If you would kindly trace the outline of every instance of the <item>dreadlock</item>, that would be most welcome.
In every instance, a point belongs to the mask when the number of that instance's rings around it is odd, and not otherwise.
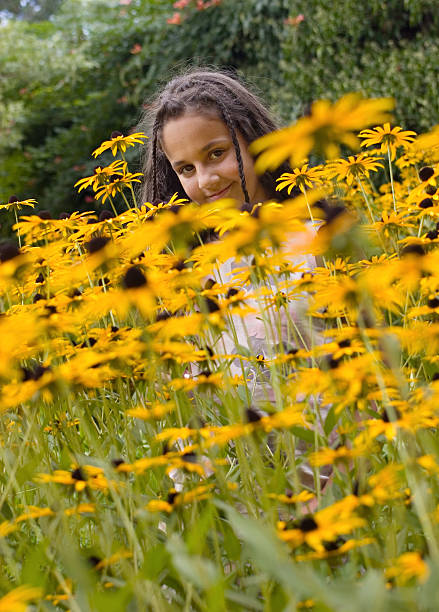
[[[224,71],[205,69],[196,69],[172,79],[150,104],[145,104],[146,110],[139,124],[139,129],[151,134],[144,151],[143,160],[144,183],[139,194],[141,203],[146,201],[154,203],[167,200],[177,191],[181,196],[186,197],[178,178],[161,147],[161,134],[166,121],[180,117],[189,110],[207,114],[214,113],[222,119],[229,130],[235,151],[242,190],[245,201],[249,201],[242,157],[237,135],[238,131],[248,144],[265,134],[277,129],[276,124],[259,98],[239,81]],[[278,194],[275,189],[276,179],[284,172],[292,170],[286,163],[275,171],[267,171],[260,178],[260,182],[269,196],[278,199],[285,199],[286,196]]]

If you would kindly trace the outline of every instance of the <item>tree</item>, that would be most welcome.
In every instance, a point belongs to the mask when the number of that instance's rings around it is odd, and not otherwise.
[[[108,0],[66,0],[51,21],[31,24],[15,21],[4,27],[0,41],[0,73],[6,77],[0,82],[0,101],[7,110],[0,154],[3,158],[0,173],[0,199],[6,200],[12,192],[21,197],[35,197],[43,207],[54,211],[91,208],[86,193],[77,194],[72,186],[80,177],[92,172],[96,162],[90,158],[91,151],[115,129],[125,132],[135,127],[143,101],[156,90],[161,80],[169,78],[177,66],[209,63],[231,67],[244,74],[254,76],[263,90],[278,89],[280,76],[273,76],[271,66],[280,62],[282,22],[288,13],[286,0],[224,0],[201,11],[195,1],[184,10],[181,25],[167,23],[174,11],[172,0],[126,0],[121,4]]]
[[[56,13],[63,0],[1,0],[0,5],[0,19],[17,19],[31,22],[47,20]]]

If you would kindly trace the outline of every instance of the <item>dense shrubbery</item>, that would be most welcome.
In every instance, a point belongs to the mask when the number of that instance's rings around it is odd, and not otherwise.
[[[282,109],[285,117],[291,116],[303,103],[324,97],[335,98],[349,91],[360,91],[370,96],[389,95],[396,99],[396,121],[410,129],[425,130],[438,121],[439,105],[437,93],[439,46],[437,37],[439,22],[436,2],[432,0],[417,0],[410,2],[399,0],[371,0],[363,3],[352,0],[339,0],[332,2],[326,0],[294,1],[294,11],[304,16],[304,20],[297,26],[292,26],[292,35],[288,37],[284,49],[282,68],[287,86],[282,91]]]

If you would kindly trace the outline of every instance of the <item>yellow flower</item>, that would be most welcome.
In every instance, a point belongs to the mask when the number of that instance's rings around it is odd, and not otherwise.
[[[391,226],[398,227],[402,227],[406,228],[415,226],[407,220],[407,213],[404,211],[396,213],[392,210],[389,214],[384,211],[383,210],[381,220],[367,226],[367,228],[383,231],[388,235],[387,229]]]
[[[102,196],[102,205],[108,197],[114,197],[117,192],[121,192],[125,187],[129,185],[133,182],[141,182],[138,177],[144,175],[141,173],[134,173],[128,172],[123,175],[113,175],[110,183],[102,185],[97,189],[95,197],[98,201]]]
[[[350,460],[358,457],[364,454],[365,448],[358,448],[350,449],[343,446],[340,447],[336,449],[328,448],[322,449],[311,454],[309,461],[312,466],[316,466],[331,465]]]
[[[313,103],[310,116],[301,118],[297,123],[291,126],[266,135],[251,144],[250,149],[253,154],[260,154],[255,165],[256,171],[262,173],[269,169],[273,170],[281,165],[288,158],[292,167],[296,166],[307,157],[312,150],[329,158],[334,158],[340,155],[340,145],[343,144],[356,150],[360,144],[355,132],[366,126],[389,119],[387,111],[392,110],[394,103],[391,98],[363,99],[360,94],[351,93],[344,96],[333,104],[327,100],[323,100]]]
[[[171,513],[173,509],[173,505],[164,500],[156,499],[154,500],[150,500],[145,508],[150,512],[166,512]]]
[[[414,141],[416,133],[412,131],[403,131],[401,127],[397,126],[391,129],[390,123],[386,122],[382,127],[379,126],[372,129],[368,129],[361,131],[359,135],[363,140],[361,146],[369,146],[379,144],[381,153],[385,153],[389,152],[392,160],[395,159],[396,153],[396,149],[400,147],[407,148],[407,145]]]
[[[330,542],[335,542],[340,535],[347,534],[358,528],[366,525],[365,519],[356,516],[353,510],[361,506],[361,502],[355,495],[351,495],[312,515],[306,516],[295,525],[293,529],[285,529],[286,525],[282,522],[278,523],[279,530],[278,533],[279,538],[288,543],[294,548],[306,543],[311,548],[318,552],[325,552],[325,545]]]
[[[39,587],[35,587],[24,585],[12,590],[0,599],[0,612],[25,612],[28,608],[28,603],[33,600],[39,599],[43,595],[43,590]]]
[[[374,543],[376,540],[373,538],[363,538],[359,540],[349,539],[338,547],[336,547],[332,550],[316,551],[302,555],[297,555],[295,558],[296,561],[305,561],[331,558],[340,555],[344,555],[348,552],[356,548],[368,545]]]
[[[110,482],[113,487],[117,488],[118,483],[112,481],[108,481],[104,475],[103,470],[90,465],[73,467],[72,471],[60,470],[55,470],[53,474],[40,473],[33,479],[37,482],[44,483],[53,482],[59,484],[70,485],[74,487],[77,492],[81,492],[86,488],[107,492]]]
[[[360,153],[354,156],[349,156],[347,160],[343,159],[337,159],[327,165],[326,172],[327,176],[332,179],[336,177],[340,180],[345,179],[347,184],[351,185],[354,181],[362,176],[369,177],[369,173],[384,167],[376,158],[368,156],[364,153]]]
[[[308,491],[304,490],[296,495],[278,494],[270,494],[267,496],[271,499],[275,499],[282,503],[287,504],[291,504],[304,503],[309,501],[315,498],[314,494]]]
[[[414,142],[413,147],[416,151],[420,151],[424,152],[430,149],[437,149],[439,146],[439,125],[435,125],[430,132],[423,134],[419,135]]]
[[[170,412],[176,407],[171,403],[162,403],[158,402],[147,408],[140,406],[128,410],[127,414],[132,417],[144,420],[155,419],[159,419]]]
[[[215,485],[212,483],[205,485],[201,485],[187,492],[178,492],[173,489],[169,492],[168,499],[167,501],[158,499],[150,500],[145,508],[151,512],[160,512],[164,511],[170,513],[175,506],[182,506],[193,502],[194,501],[200,501],[209,498],[212,489]]]
[[[132,552],[123,549],[102,560],[96,564],[95,569],[98,570],[105,568],[117,562],[122,559],[132,558]]]
[[[17,529],[17,525],[13,524],[8,521],[3,521],[0,525],[0,538],[6,537],[8,535]]]
[[[276,187],[276,191],[279,191],[287,187],[287,191],[290,196],[292,189],[296,186],[304,193],[307,186],[311,188],[318,184],[322,183],[321,176],[321,166],[309,168],[308,164],[304,164],[301,168],[294,168],[292,173],[284,173],[276,180],[280,183]]]
[[[126,173],[127,167],[127,163],[121,160],[115,160],[106,167],[96,166],[93,176],[82,178],[75,183],[74,187],[79,187],[78,192],[80,192],[87,187],[91,186],[95,192],[104,184],[110,181],[111,176],[118,175],[122,176]]]
[[[38,518],[48,516],[53,516],[54,512],[49,507],[41,508],[34,506],[29,506],[28,511],[22,514],[15,519],[15,522],[18,523],[24,521]]]
[[[111,135],[111,140],[105,141],[92,153],[95,158],[110,148],[114,157],[119,149],[123,153],[125,152],[128,146],[134,146],[136,143],[143,144],[143,140],[147,138],[147,137],[143,132],[135,133],[125,136],[119,132],[114,131]]]
[[[396,579],[397,584],[404,585],[413,578],[414,578],[422,582],[426,581],[430,572],[428,566],[422,558],[419,552],[407,552],[398,557],[392,567],[386,569],[385,573],[387,579]]]
[[[64,512],[65,516],[79,515],[83,513],[94,513],[96,510],[95,504],[86,503],[82,503],[70,508],[65,509]]]
[[[4,204],[0,204],[0,209],[13,210],[18,211],[24,206],[29,206],[34,208],[37,201],[33,199],[28,199],[20,201],[16,196],[10,196],[8,203]]]

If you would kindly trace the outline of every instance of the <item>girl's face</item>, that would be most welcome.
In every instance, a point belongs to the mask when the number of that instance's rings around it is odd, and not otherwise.
[[[191,200],[199,203],[210,202],[220,198],[228,197],[243,202],[244,196],[241,184],[235,150],[229,130],[223,121],[217,117],[188,112],[177,118],[168,120],[163,127],[162,138],[162,148],[172,167],[176,173],[185,192]],[[244,139],[237,131],[237,136],[240,147],[248,194],[252,204],[269,199],[266,194],[254,170],[254,163]]]

